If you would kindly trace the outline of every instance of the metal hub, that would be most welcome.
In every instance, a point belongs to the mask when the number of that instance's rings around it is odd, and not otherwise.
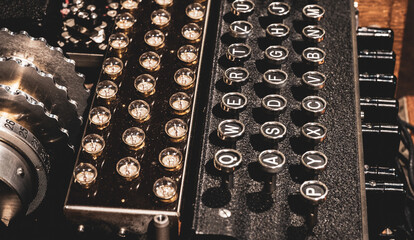
[[[0,29],[0,213],[1,221],[7,225],[18,216],[29,214],[39,206],[45,197],[47,189],[49,175],[54,159],[60,159],[71,160],[74,152],[71,142],[75,140],[82,124],[82,116],[87,104],[89,93],[84,87],[84,77],[75,71],[74,62],[64,57],[60,49],[56,49],[48,45],[43,38],[35,39],[23,32],[18,34],[10,32],[6,29]]]

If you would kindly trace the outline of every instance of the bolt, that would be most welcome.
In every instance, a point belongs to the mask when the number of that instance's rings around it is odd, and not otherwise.
[[[220,209],[219,212],[219,216],[223,218],[229,218],[231,216],[231,212],[229,210],[225,209]]]
[[[19,168],[18,168],[16,172],[18,176],[19,175],[20,177],[24,177],[24,171],[21,167]]]

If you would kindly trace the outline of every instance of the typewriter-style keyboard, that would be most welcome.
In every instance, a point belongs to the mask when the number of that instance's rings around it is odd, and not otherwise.
[[[312,235],[316,239],[367,239],[365,194],[361,152],[359,97],[357,81],[354,10],[351,1],[306,0],[272,1],[235,0],[221,2],[217,8],[219,12],[217,35],[213,58],[202,145],[193,223],[193,230],[199,239],[216,239],[225,236],[237,239],[304,239]]]

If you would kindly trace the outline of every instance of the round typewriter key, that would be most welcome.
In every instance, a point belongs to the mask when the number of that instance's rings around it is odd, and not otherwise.
[[[305,27],[304,27],[302,31],[302,34],[305,39],[311,42],[318,43],[324,40],[325,34],[325,30],[322,28],[318,26],[314,25],[309,25]]]
[[[269,38],[279,39],[281,40],[285,39],[288,35],[290,30],[289,27],[283,24],[277,23],[272,23],[274,24],[270,24],[266,29],[266,33]]]
[[[269,87],[271,88],[275,88],[279,89],[285,86],[287,82],[287,74],[282,70],[276,69],[272,69],[267,71],[263,74],[263,79],[265,84]]]
[[[227,112],[236,112],[241,111],[245,109],[247,104],[247,99],[243,94],[236,92],[229,92],[231,93],[227,93],[222,97],[221,104],[222,105],[220,105],[223,110]]]
[[[312,5],[306,5],[302,10],[303,15],[304,19],[312,21],[320,21],[323,17],[325,13],[325,9],[320,6],[315,4],[310,4]]]
[[[230,67],[232,68],[228,68],[224,73],[224,82],[228,85],[236,85],[234,86],[242,85],[248,79],[249,75],[249,73],[247,69],[240,67]]]
[[[108,10],[106,13],[109,17],[114,18],[117,16],[118,12],[115,10]]]
[[[266,150],[261,152],[258,158],[258,161],[262,170],[266,175],[265,184],[264,188],[267,193],[272,193],[276,188],[276,175],[283,170],[286,160],[284,154],[277,150],[276,150],[270,149],[272,150]]]
[[[232,119],[228,119],[230,120],[225,120],[221,122],[218,126],[217,132],[218,136],[221,140],[228,140],[232,141],[240,139],[244,134],[245,128],[244,124],[238,120]]]
[[[274,64],[280,65],[281,64],[286,60],[289,54],[289,53],[288,49],[284,47],[279,45],[274,45],[276,46],[271,46],[266,49],[264,53],[265,55],[265,57],[269,63]]]
[[[226,172],[228,173],[233,171],[241,164],[242,160],[242,156],[240,152],[236,150],[232,149],[223,149],[216,152],[214,159],[214,165],[217,170]]]
[[[283,18],[289,15],[290,11],[290,7],[287,3],[279,2],[273,2],[271,3],[270,3],[267,9],[268,11],[269,16],[275,16],[273,17]]]
[[[230,24],[230,34],[235,38],[246,38],[252,33],[253,25],[247,21],[235,21]]]
[[[311,65],[316,66],[323,64],[325,62],[325,58],[326,54],[322,49],[314,47],[310,47],[305,49],[304,49],[302,53],[302,58],[304,62]]]
[[[153,186],[153,191],[156,197],[158,197],[160,201],[170,203],[176,201],[178,196],[177,191],[177,186],[176,182],[172,179],[167,177],[163,177],[157,180],[156,180]]]
[[[326,80],[326,76],[323,74],[319,72],[315,71],[311,71],[304,73],[302,76],[302,81],[305,86],[312,90],[319,90],[324,88]]]
[[[322,153],[318,151],[307,151],[302,155],[301,160],[302,165],[308,170],[317,174],[318,174],[323,171],[324,171],[327,165],[327,157]]]
[[[236,16],[246,16],[252,13],[255,7],[255,4],[250,0],[237,0],[233,2],[231,8],[232,6],[232,13]]]
[[[231,61],[241,61],[246,60],[250,57],[251,53],[251,47],[246,44],[242,43],[234,43],[229,46],[226,53],[226,57]]]
[[[266,172],[266,173],[275,174],[280,172],[283,168],[285,164],[286,159],[284,155],[284,154],[277,150],[266,150],[261,152],[258,158],[260,166],[261,166],[262,170]]]
[[[311,205],[312,206],[308,206],[307,221],[307,223],[309,230],[312,230],[316,225],[318,221],[317,218],[317,205],[318,205],[326,200],[326,197],[328,193],[328,189],[326,185],[319,181],[315,180],[310,180],[312,181],[307,181],[302,184],[300,188],[300,193],[302,197],[305,201]]]
[[[232,188],[233,186],[233,172],[239,167],[242,162],[242,156],[240,152],[236,150],[232,149],[224,149],[217,151],[214,157],[214,166],[217,170],[222,172],[223,183],[222,184],[228,188]]]
[[[270,121],[272,122],[265,122],[260,128],[260,132],[262,135],[266,140],[275,141],[279,142],[280,141],[286,136],[286,128],[282,123],[274,121]]]
[[[328,189],[326,185],[319,181],[313,180],[309,181],[307,181],[302,184],[300,188],[300,193],[305,200],[309,201],[312,205],[316,205],[326,200],[326,197],[328,193]]]
[[[168,171],[176,171],[181,169],[182,167],[182,152],[177,149],[173,147],[169,147],[162,150],[159,155],[159,161],[164,168]]]
[[[326,127],[319,123],[313,122],[309,122],[311,123],[306,123],[306,124],[302,126],[301,131],[303,136],[309,141],[313,143],[319,143],[323,142],[326,137],[327,129]]]
[[[326,109],[327,103],[323,98],[316,96],[306,96],[302,101],[301,105],[303,110],[315,117],[319,116],[325,113]]]
[[[275,94],[270,94],[272,95],[268,95],[263,98],[261,103],[263,108],[265,109],[267,113],[272,114],[278,114],[282,112],[286,109],[287,105],[287,101],[283,96]]]

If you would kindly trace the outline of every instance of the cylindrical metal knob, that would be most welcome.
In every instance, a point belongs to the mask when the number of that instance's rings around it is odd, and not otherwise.
[[[270,193],[272,193],[276,188],[276,182],[277,174],[283,170],[286,160],[284,154],[277,150],[276,150],[270,149],[272,150],[266,150],[261,152],[258,158],[258,161],[262,170],[263,171],[267,174],[264,187],[265,192]]]
[[[170,238],[170,228],[169,226],[170,222],[168,216],[160,214],[159,215],[155,215],[153,219],[154,223],[155,231],[155,240],[169,240]]]
[[[236,150],[232,149],[224,149],[217,151],[214,157],[214,165],[216,169],[222,172],[223,181],[222,184],[228,188],[232,188],[233,186],[233,173],[240,165],[242,161],[242,156],[240,152]]]

